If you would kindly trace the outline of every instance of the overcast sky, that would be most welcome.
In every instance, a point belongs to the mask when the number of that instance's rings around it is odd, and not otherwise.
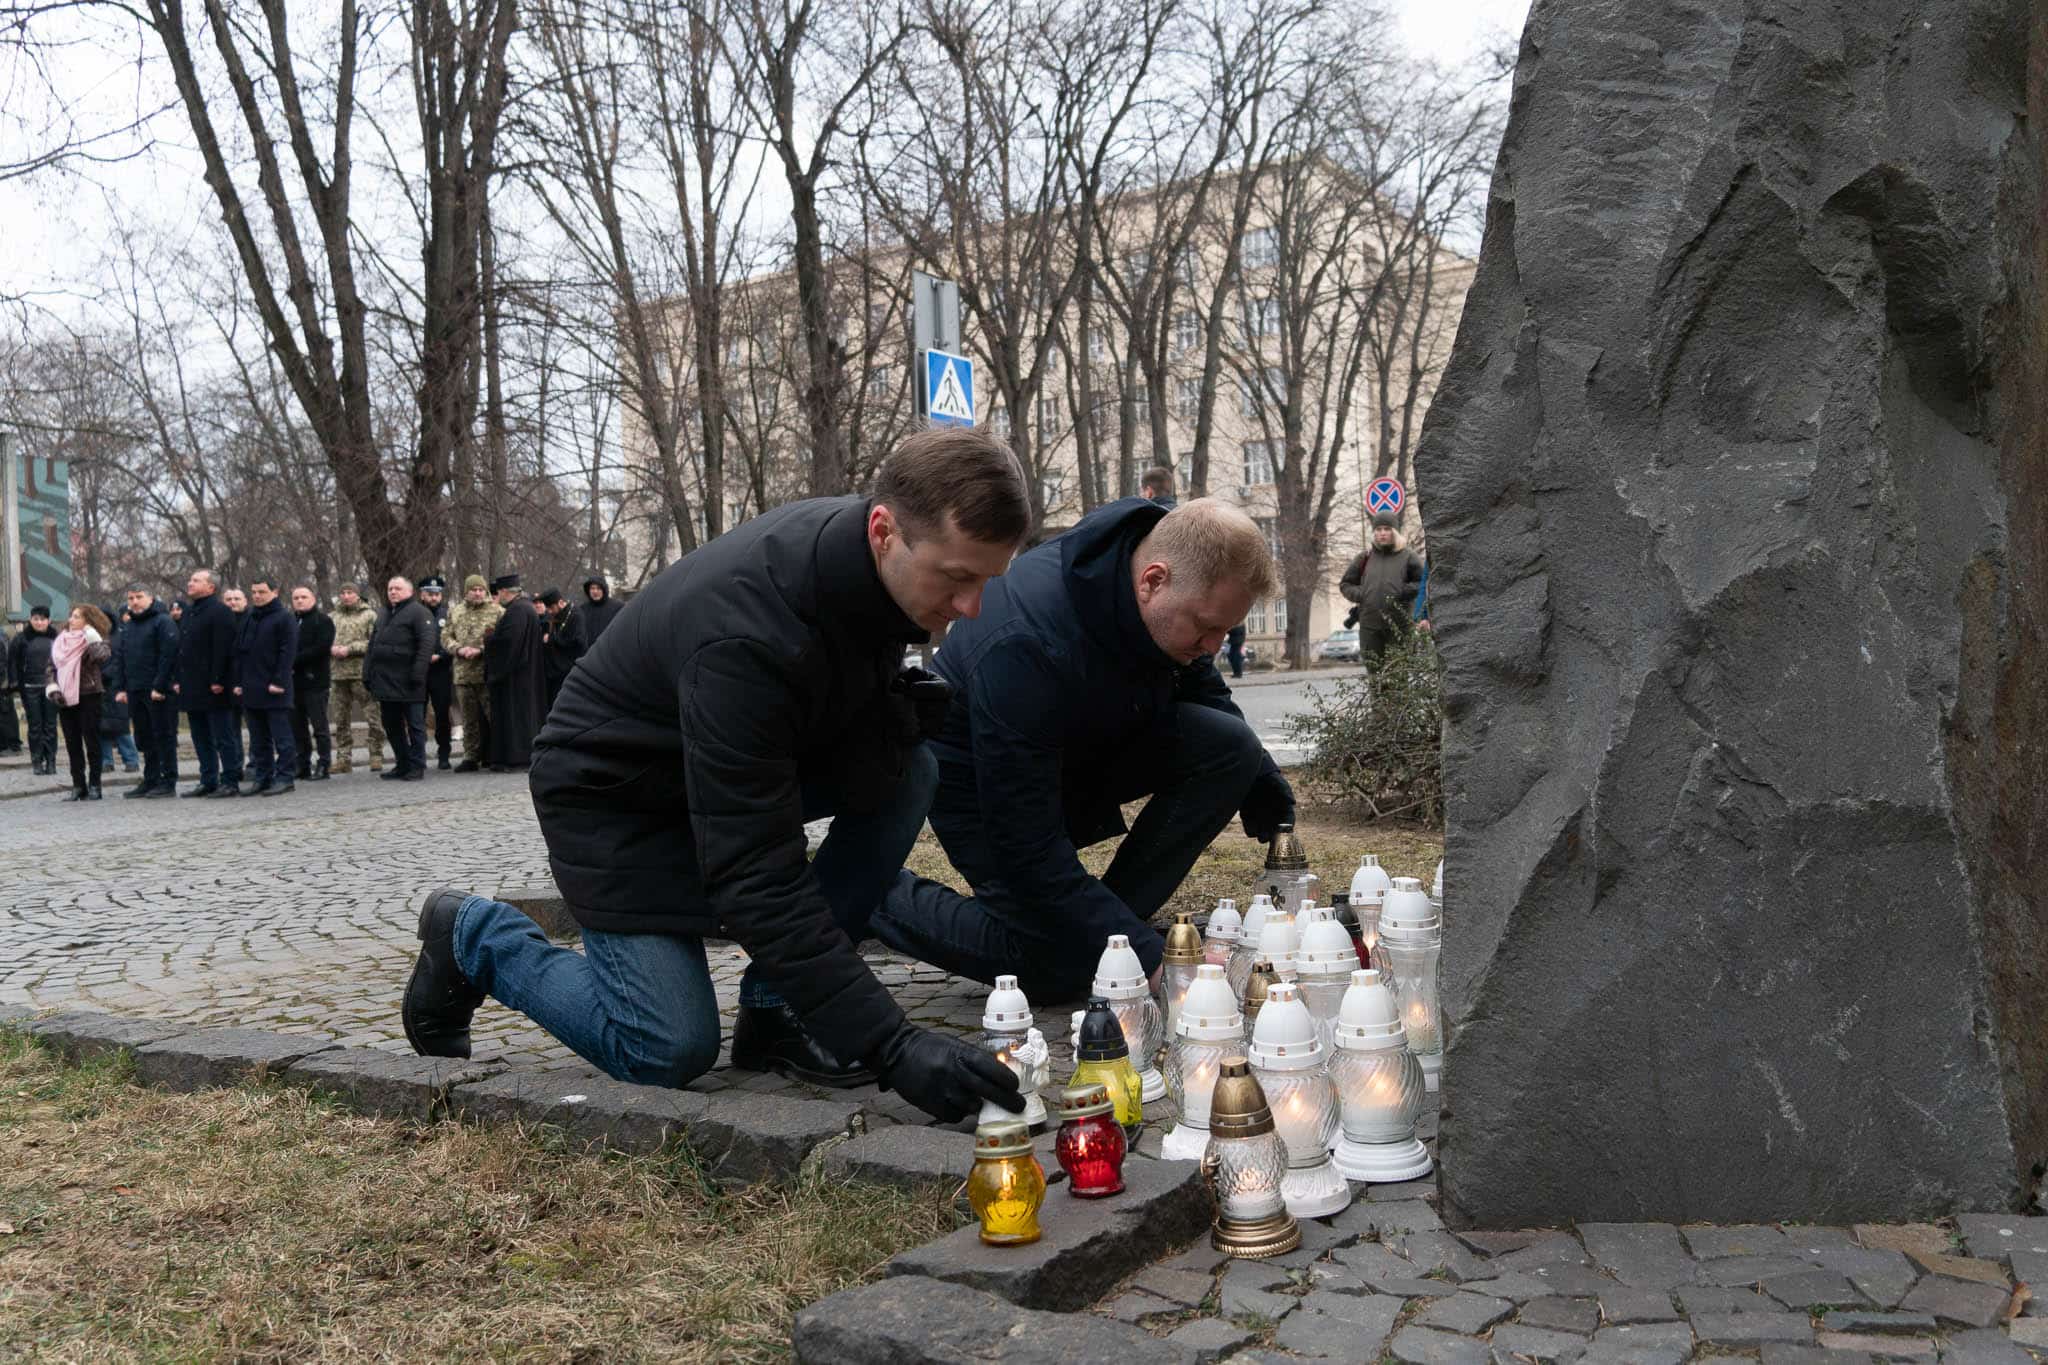
[[[185,145],[161,146],[158,155],[111,167],[89,168],[77,177],[51,176],[0,184],[0,215],[9,249],[0,255],[0,296],[23,293],[39,296],[52,311],[67,314],[70,290],[87,287],[100,270],[123,218],[189,226],[197,233],[211,232],[215,216],[211,200],[198,180],[196,158]],[[1511,50],[1525,21],[1530,0],[1386,0],[1412,53],[1452,66],[1506,40]],[[131,116],[141,94],[133,79],[133,38],[124,53],[87,41],[56,57],[53,64],[63,69],[65,82],[107,119]],[[180,145],[189,139],[175,110],[166,117],[167,139]]]

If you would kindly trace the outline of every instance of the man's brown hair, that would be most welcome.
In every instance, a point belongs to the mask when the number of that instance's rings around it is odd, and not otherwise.
[[[908,538],[942,532],[949,512],[960,530],[975,539],[992,544],[1020,543],[1030,526],[1030,509],[1021,470],[1006,443],[985,429],[949,425],[934,427],[907,435],[884,461],[875,481],[875,500],[891,509]]]
[[[1159,493],[1171,496],[1175,494],[1175,476],[1173,470],[1163,464],[1145,469],[1141,479],[1141,489],[1148,496]]]

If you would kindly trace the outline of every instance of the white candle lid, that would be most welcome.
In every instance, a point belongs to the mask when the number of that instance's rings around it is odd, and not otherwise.
[[[1306,925],[1300,932],[1300,941],[1295,954],[1297,971],[1304,975],[1347,974],[1358,966],[1358,955],[1348,931],[1336,918],[1332,909],[1320,906],[1311,913],[1305,909]]]
[[[1295,983],[1282,980],[1271,986],[1255,1023],[1248,1058],[1254,1067],[1275,1070],[1304,1070],[1319,1066],[1324,1055],[1318,1028]]]
[[[1351,893],[1354,902],[1367,901],[1377,902],[1392,885],[1391,877],[1380,864],[1376,854],[1365,854],[1352,880]]]
[[[1034,1021],[1029,1004],[1014,975],[999,975],[986,1002],[982,1022],[983,1028],[991,1031],[1016,1032],[1029,1029]]]
[[[1093,983],[1093,993],[1112,1000],[1131,999],[1147,994],[1149,989],[1144,970],[1126,935],[1110,935],[1099,961]]]
[[[1205,963],[1198,967],[1195,978],[1182,999],[1175,1023],[1175,1035],[1195,1041],[1217,1042],[1242,1039],[1243,1019],[1222,966]]]
[[[1379,922],[1379,930],[1382,935],[1424,931],[1440,926],[1440,918],[1421,887],[1418,879],[1404,877],[1395,879],[1393,888],[1386,894]]]
[[[1256,943],[1266,917],[1273,907],[1271,897],[1263,892],[1254,896],[1251,906],[1244,912],[1240,931],[1242,940]]]
[[[1207,939],[1234,943],[1241,936],[1242,920],[1233,898],[1221,898],[1209,921],[1206,934]]]
[[[1351,983],[1341,1002],[1334,1030],[1335,1045],[1342,1049],[1356,1051],[1377,1051],[1406,1047],[1405,1031],[1399,1015],[1398,1003],[1376,969],[1352,972]]]
[[[1259,957],[1272,963],[1275,968],[1293,964],[1299,942],[1293,917],[1276,909],[1269,912],[1264,919],[1257,943]]]

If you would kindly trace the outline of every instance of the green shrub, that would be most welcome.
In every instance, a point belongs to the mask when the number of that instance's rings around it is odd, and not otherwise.
[[[1361,805],[1372,819],[1399,817],[1435,824],[1443,818],[1443,784],[1441,762],[1442,703],[1440,665],[1430,635],[1412,630],[1392,643],[1362,678],[1339,680],[1333,688],[1319,686],[1310,693],[1312,710],[1288,718],[1289,737],[1309,752],[1302,776],[1307,789],[1321,798]]]

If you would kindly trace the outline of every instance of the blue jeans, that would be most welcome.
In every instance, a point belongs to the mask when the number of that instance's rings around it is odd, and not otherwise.
[[[139,766],[139,755],[134,741],[129,732],[124,730],[117,735],[101,734],[100,741],[103,768],[111,768],[115,760],[114,756],[117,749],[123,766],[132,771]]]
[[[496,999],[532,1019],[579,1055],[618,1080],[679,1087],[710,1069],[718,1057],[720,1018],[701,938],[583,931],[583,954],[551,944],[533,920],[512,906],[471,895],[458,911],[453,935],[457,962],[468,979]],[[927,749],[918,749],[888,804],[873,812],[838,814],[838,795],[826,782],[804,782],[804,820],[834,816],[833,825],[811,862],[812,872],[839,928],[858,945],[884,893],[894,882],[921,828],[937,787],[937,766]],[[743,1005],[773,1005],[781,999],[748,968],[739,993]],[[678,828],[679,839],[688,846],[687,830]]]

